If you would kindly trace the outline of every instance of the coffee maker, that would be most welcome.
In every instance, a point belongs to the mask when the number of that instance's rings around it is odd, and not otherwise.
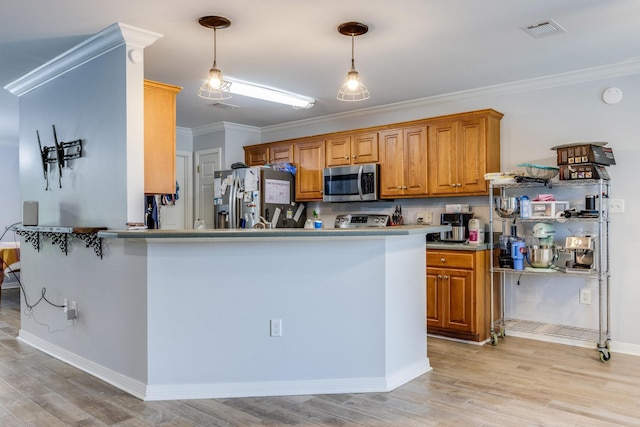
[[[459,212],[455,213],[442,213],[440,224],[443,225],[450,225],[453,229],[450,231],[440,233],[440,240],[446,242],[465,242],[469,236],[469,220],[473,218],[473,213],[462,213]]]
[[[566,261],[566,271],[583,272],[591,272],[594,261],[593,238],[589,236],[584,236],[580,237],[576,236],[571,236],[565,238],[565,250],[569,252],[570,256],[570,260]]]

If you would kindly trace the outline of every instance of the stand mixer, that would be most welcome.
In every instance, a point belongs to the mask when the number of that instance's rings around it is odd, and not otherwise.
[[[558,258],[558,252],[554,244],[555,230],[552,224],[542,223],[538,223],[533,226],[532,235],[536,243],[527,246],[525,251],[526,255],[526,259],[530,266],[536,269],[554,269],[554,264]]]

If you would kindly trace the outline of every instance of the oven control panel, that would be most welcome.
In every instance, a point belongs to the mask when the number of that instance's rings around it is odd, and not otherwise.
[[[335,228],[350,228],[373,227],[384,227],[388,225],[389,221],[389,215],[373,214],[348,214],[337,216],[334,224]]]

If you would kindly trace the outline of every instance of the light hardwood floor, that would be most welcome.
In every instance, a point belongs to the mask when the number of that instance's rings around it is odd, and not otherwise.
[[[640,426],[640,358],[614,353],[609,363],[601,363],[595,350],[512,337],[508,337],[497,346],[477,346],[430,338],[428,352],[434,370],[388,393],[379,393],[192,400],[184,401],[142,402],[99,380],[17,341],[19,325],[19,296],[17,290],[3,290],[0,306],[0,426],[214,426],[530,426],[600,426],[611,425]]]

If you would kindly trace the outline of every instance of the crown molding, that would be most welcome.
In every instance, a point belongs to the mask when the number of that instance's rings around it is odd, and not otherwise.
[[[261,133],[261,129],[257,127],[245,125],[229,122],[219,122],[210,124],[198,127],[191,129],[193,136],[198,136],[217,132],[222,131],[233,130],[246,132],[259,134]]]
[[[176,127],[176,135],[181,135],[189,137],[193,137],[193,133],[192,129],[183,127]]]
[[[448,102],[509,95],[578,84],[607,79],[640,74],[640,58],[634,58],[627,61],[596,67],[551,75],[533,79],[516,81],[507,83],[423,98],[379,106],[296,121],[259,128],[263,134],[326,124],[341,120],[355,119],[376,114],[395,112],[436,104]]]
[[[147,47],[163,35],[120,23],[114,23],[88,39],[54,58],[46,63],[3,87],[14,95],[21,96],[54,79],[92,60],[121,46],[128,44],[141,48]]]

